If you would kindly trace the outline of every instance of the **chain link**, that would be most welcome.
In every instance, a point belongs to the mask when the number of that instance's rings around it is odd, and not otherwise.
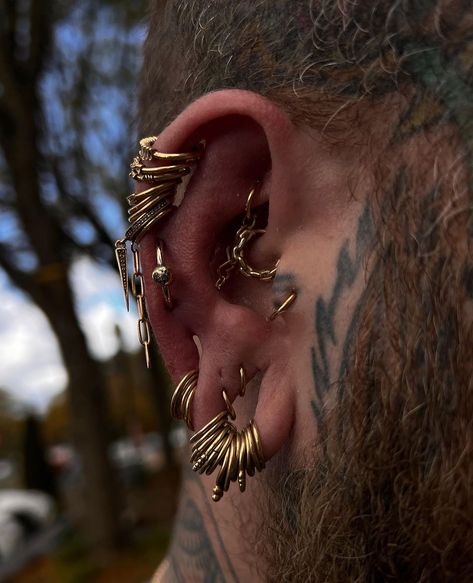
[[[137,331],[138,329],[138,338],[140,343],[144,349],[147,368],[150,368],[150,351],[149,347],[151,343],[151,332],[146,310],[143,275],[141,272],[141,265],[138,247],[134,244],[132,248],[133,260],[133,271],[131,283],[132,292],[137,302],[138,314]]]
[[[269,281],[273,279],[276,273],[277,265],[270,269],[257,270],[251,267],[247,262],[244,256],[245,248],[254,237],[265,233],[265,229],[256,229],[256,215],[252,214],[249,204],[246,210],[246,214],[241,227],[237,231],[233,248],[227,246],[227,260],[217,268],[217,278],[216,286],[219,291],[230,277],[233,270],[237,267],[244,276],[257,279],[261,281]]]

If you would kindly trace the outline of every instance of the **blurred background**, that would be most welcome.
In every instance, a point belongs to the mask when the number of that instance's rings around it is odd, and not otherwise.
[[[137,340],[135,314],[126,314],[114,261],[113,242],[122,236],[126,222],[125,198],[132,188],[128,176],[128,166],[137,138],[134,127],[136,89],[145,30],[146,3],[141,0],[82,0],[72,3],[59,0],[0,0],[0,581],[47,583],[109,582],[144,583],[149,580],[165,552],[176,504],[179,477],[176,462],[185,436],[171,424],[168,411],[170,385],[158,354],[153,355],[153,368],[148,372]]]

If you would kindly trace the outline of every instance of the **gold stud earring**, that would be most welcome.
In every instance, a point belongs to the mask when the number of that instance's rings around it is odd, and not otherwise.
[[[171,270],[164,264],[163,257],[163,245],[161,241],[156,246],[157,267],[153,270],[152,275],[153,281],[161,286],[162,291],[165,303],[168,309],[173,309],[173,303],[170,290],[170,285],[172,282],[173,276]]]

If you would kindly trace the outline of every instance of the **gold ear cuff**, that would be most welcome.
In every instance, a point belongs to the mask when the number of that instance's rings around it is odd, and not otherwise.
[[[130,242],[133,258],[132,291],[138,306],[138,334],[140,342],[144,347],[147,367],[150,365],[149,346],[151,342],[150,327],[146,309],[143,279],[139,249],[139,242],[149,229],[177,208],[173,204],[178,186],[182,183],[182,178],[190,173],[193,165],[199,161],[203,153],[202,144],[193,152],[181,153],[165,153],[156,151],[151,147],[157,138],[153,136],[141,140],[139,152],[130,165],[130,177],[139,182],[148,183],[150,187],[141,192],[132,194],[126,198],[129,205],[128,218],[130,225],[123,238],[115,242],[115,252],[127,310],[129,310],[129,287],[127,253],[127,243]],[[166,279],[170,274],[162,261],[162,252],[152,279],[162,286],[164,298],[168,308],[173,307],[169,288],[170,280],[165,284]],[[157,162],[158,166],[149,166],[144,162]]]
[[[245,492],[247,476],[254,476],[256,471],[263,471],[265,464],[259,432],[253,419],[246,428],[240,430],[228,419],[235,420],[236,414],[232,403],[225,389],[222,389],[222,396],[225,406],[225,410],[221,412],[191,437],[190,441],[192,448],[190,461],[193,471],[210,475],[219,467],[218,473],[212,497],[214,501],[220,500],[232,482],[238,482],[240,492]],[[188,426],[192,430],[191,413],[191,407],[198,381],[198,371],[194,370],[185,375],[176,388],[171,401],[171,413],[174,418],[185,420]],[[239,395],[244,397],[246,386],[246,375],[243,367],[240,367],[240,386]]]

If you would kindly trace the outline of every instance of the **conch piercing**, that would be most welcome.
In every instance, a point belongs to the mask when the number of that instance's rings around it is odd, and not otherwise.
[[[165,302],[168,309],[172,309],[173,305],[170,289],[169,288],[173,278],[171,270],[164,264],[162,250],[162,242],[158,242],[156,248],[157,266],[152,273],[152,279],[161,286],[162,291]]]
[[[226,251],[227,255],[227,260],[217,268],[217,274],[218,278],[216,284],[217,289],[221,290],[223,286],[228,280],[233,270],[237,268],[242,275],[249,278],[254,278],[263,281],[271,281],[275,276],[277,271],[278,263],[273,267],[268,269],[257,269],[251,266],[246,259],[245,254],[246,245],[256,236],[263,235],[266,230],[255,228],[257,217],[252,211],[252,202],[256,189],[252,189],[248,196],[247,202],[245,207],[246,213],[242,224],[236,233],[233,247],[228,247]]]
[[[139,242],[149,229],[177,208],[173,203],[182,178],[190,173],[193,165],[199,161],[203,153],[203,144],[199,144],[195,151],[184,153],[165,153],[156,151],[152,147],[157,138],[153,136],[141,139],[139,152],[130,165],[130,176],[138,182],[150,184],[148,188],[139,193],[134,193],[126,198],[129,205],[128,218],[130,225],[123,238],[115,242],[115,253],[127,310],[129,310],[129,286],[127,256],[127,243],[130,242],[133,256],[132,290],[138,305],[138,334],[140,342],[144,347],[147,367],[150,367],[149,348],[151,341],[150,325],[146,312],[146,306],[139,248]],[[162,287],[166,304],[170,309],[172,305],[169,287],[170,281],[163,283],[167,274],[162,269],[161,273],[156,275],[158,282]],[[147,166],[145,162],[158,162],[158,166]],[[164,266],[161,258],[156,269]]]

